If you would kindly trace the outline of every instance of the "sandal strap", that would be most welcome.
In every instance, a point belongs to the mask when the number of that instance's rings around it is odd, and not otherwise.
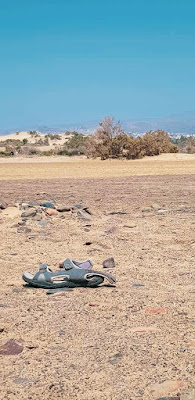
[[[98,276],[106,279],[112,284],[116,283],[116,280],[114,276],[109,273],[97,271],[89,271],[86,275],[86,279],[89,279],[95,276]]]

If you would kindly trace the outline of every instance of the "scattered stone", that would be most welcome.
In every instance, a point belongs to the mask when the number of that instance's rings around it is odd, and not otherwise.
[[[114,268],[115,266],[115,262],[113,257],[111,257],[103,261],[103,267],[106,268]]]
[[[137,225],[134,223],[126,223],[124,226],[124,227],[129,228],[135,228]]]
[[[78,212],[79,209],[81,211],[82,210],[86,212],[91,215],[91,213],[88,207],[84,206],[80,204],[79,204],[72,206],[71,209],[74,213],[74,211]]]
[[[33,206],[28,203],[22,203],[21,205],[21,209],[23,209],[24,210],[32,207]]]
[[[31,229],[24,226],[25,227],[21,226],[19,228],[18,226],[17,232],[20,233],[26,233],[27,234],[31,232]]]
[[[13,383],[17,385],[20,385],[25,386],[30,384],[34,384],[38,382],[38,380],[36,379],[19,378],[18,378],[17,378],[13,380]]]
[[[41,221],[42,220],[42,216],[40,214],[36,214],[33,219],[33,220],[37,221]]]
[[[161,209],[161,206],[158,204],[157,203],[153,203],[151,206],[152,209],[157,210]]]
[[[45,220],[41,220],[39,223],[40,226],[43,227],[47,225],[48,223],[49,222]]]
[[[13,293],[18,293],[22,292],[22,289],[17,288],[15,288],[13,289],[12,290]]]
[[[181,387],[182,387],[183,385],[182,381],[181,381],[168,380],[161,383],[156,383],[150,386],[149,388],[149,392],[154,396],[166,396],[166,392],[168,395],[169,393],[177,390]]]
[[[10,340],[4,344],[5,345],[0,346],[0,355],[16,355],[20,354],[23,350],[23,346],[19,344],[12,339]]]
[[[91,218],[90,214],[84,210],[79,210],[78,212],[77,210],[77,215],[79,219],[86,220],[90,220]]]
[[[59,268],[63,268],[64,264],[64,260],[61,260],[59,263]]]
[[[26,210],[27,211],[22,212],[21,217],[24,218],[34,217],[36,215],[37,211],[35,208],[30,208]]]
[[[120,361],[123,356],[122,353],[116,353],[116,354],[111,357],[110,356],[109,363],[113,365],[114,365]]]
[[[0,202],[0,209],[2,210],[7,208],[7,203],[3,202]]]
[[[127,212],[123,212],[117,211],[119,212],[112,212],[107,215],[124,215],[129,214]]]
[[[154,326],[144,326],[140,327],[136,327],[131,329],[131,333],[153,333],[160,332],[160,329]]]
[[[88,214],[92,215],[91,211],[87,208],[89,207],[83,207],[83,210],[87,212]]]
[[[166,209],[160,209],[156,212],[158,212],[158,214],[163,214],[169,211]]]
[[[30,350],[32,350],[38,348],[38,345],[33,344],[30,344],[26,345],[26,348]]]
[[[148,308],[147,310],[146,308],[146,313],[149,314],[166,314],[167,312],[167,308]]]
[[[25,241],[31,240],[34,239],[38,237],[38,235],[32,235],[27,238],[29,239]]]
[[[144,287],[146,285],[138,283],[135,283],[131,286],[136,287]]]
[[[71,208],[69,207],[63,206],[59,206],[55,208],[58,210],[56,211],[61,212],[67,212],[71,211]]]
[[[113,305],[109,303],[107,303],[103,302],[105,303],[96,302],[92,302],[88,304],[90,305],[88,306],[93,307],[100,307],[98,306],[107,307]]]
[[[83,206],[80,204],[76,204],[78,205],[74,205],[72,208],[72,210],[76,210],[77,211],[79,209],[83,209]]]
[[[53,201],[47,202],[48,201],[41,203],[40,202],[40,206],[50,209],[55,209],[55,207],[53,203]]]
[[[48,214],[46,215],[53,216],[57,216],[58,215],[58,211],[56,209],[50,208],[48,208],[44,211]]]
[[[54,386],[55,388],[55,384],[52,383],[49,387],[50,391]]]
[[[117,232],[117,228],[118,227],[114,226],[105,231],[106,234],[112,234]]]
[[[65,331],[61,330],[59,332],[59,336],[64,336],[65,335]]]

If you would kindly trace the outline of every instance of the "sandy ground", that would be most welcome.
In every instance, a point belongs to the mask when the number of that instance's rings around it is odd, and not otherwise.
[[[134,175],[166,175],[195,174],[195,154],[190,155],[184,154],[164,154],[154,157],[146,157],[140,160],[110,160],[102,161],[98,159],[93,160],[84,158],[74,157],[53,157],[17,158],[12,158],[6,159],[0,158],[0,180],[31,179],[51,179],[64,178],[81,179],[85,178],[126,177]]]
[[[31,144],[35,146],[34,149],[41,151],[47,151],[53,149],[57,146],[57,147],[62,146],[67,142],[70,137],[69,135],[63,134],[58,134],[58,139],[51,140],[49,137],[48,144],[49,145],[42,146],[44,145],[39,146],[39,145],[36,146],[37,141],[40,139],[44,140],[47,134],[39,133],[38,136],[30,135],[29,132],[25,131],[21,131],[21,132],[9,134],[10,135],[0,135],[0,145],[2,144],[1,142],[3,142],[9,139],[12,140],[18,140],[22,141],[26,138],[29,146]],[[0,146],[0,152],[1,151],[6,151],[6,148]]]
[[[13,205],[20,201],[37,201],[53,199],[58,203],[65,205],[82,204],[87,205],[93,214],[90,222],[80,222],[75,214],[67,213],[53,217],[47,217],[47,226],[41,227],[37,221],[30,219],[26,224],[31,231],[27,233],[17,233],[17,222],[22,219],[16,215],[11,218],[6,217],[5,212],[0,213],[1,289],[0,300],[1,345],[12,339],[23,345],[23,352],[14,356],[1,356],[1,399],[6,400],[24,399],[43,400],[53,399],[80,400],[153,400],[170,395],[189,393],[191,397],[181,396],[181,400],[194,399],[194,358],[195,348],[194,281],[193,277],[195,248],[194,189],[195,176],[191,161],[186,168],[186,160],[175,161],[176,166],[172,165],[168,175],[162,175],[160,169],[166,170],[168,160],[154,161],[140,163],[139,176],[116,177],[115,167],[111,178],[111,164],[102,162],[105,178],[99,180],[93,169],[90,173],[96,178],[85,176],[87,169],[83,167],[84,172],[74,179],[57,179],[55,175],[49,176],[56,164],[41,165],[40,172],[44,167],[48,175],[46,180],[44,173],[39,180],[36,170],[31,169],[30,179],[26,169],[19,175],[13,164],[0,164],[6,174],[0,184],[0,199]],[[47,296],[44,289],[30,289],[24,285],[21,277],[25,268],[35,273],[40,263],[48,263],[55,271],[60,260],[69,257],[81,260],[89,257],[93,259],[96,269],[102,269],[102,261],[109,256],[114,256],[116,267],[111,271],[117,278],[116,287],[102,286],[95,289],[77,289],[60,296]],[[149,162],[154,175],[145,175]],[[58,166],[59,177],[63,167],[61,162]],[[119,211],[128,213],[111,215],[110,213]],[[153,308],[161,310],[156,315]],[[89,240],[93,244],[85,246]],[[160,206],[153,209],[154,203]],[[10,169],[13,175],[10,181]],[[171,175],[174,167],[175,175]]]
[[[47,134],[40,133],[39,132],[37,137],[33,135],[34,136],[30,135],[27,131],[21,131],[21,132],[9,134],[10,135],[0,135],[0,142],[3,142],[9,139],[14,140],[20,140],[27,139],[28,141],[28,143],[35,144],[37,140],[41,138],[44,139],[46,135]],[[53,142],[57,142],[61,144],[62,144],[66,141],[69,136],[64,133],[65,134],[58,134],[58,135],[60,139],[53,140],[55,141]],[[48,141],[52,144],[53,141],[49,141],[51,140]]]

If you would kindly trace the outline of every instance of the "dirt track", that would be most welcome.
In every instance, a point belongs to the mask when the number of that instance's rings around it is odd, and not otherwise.
[[[59,203],[70,205],[81,203],[88,206],[93,213],[90,228],[69,213],[64,213],[64,220],[59,216],[48,219],[48,226],[40,227],[37,221],[30,220],[27,224],[31,232],[27,234],[17,232],[16,221],[0,216],[1,286],[1,327],[5,329],[1,334],[1,344],[12,338],[24,346],[23,352],[16,356],[0,356],[3,379],[1,386],[3,400],[25,399],[42,400],[55,399],[78,400],[154,400],[158,398],[179,393],[192,393],[195,382],[193,365],[195,344],[194,339],[194,282],[193,278],[195,245],[194,232],[194,175],[167,176],[138,176],[104,179],[87,179],[17,180],[13,181],[3,180],[0,184],[0,199],[13,203],[21,201],[52,199]],[[105,286],[95,289],[77,289],[62,296],[47,296],[43,289],[30,289],[22,285],[21,274],[26,269],[36,273],[39,263],[46,262],[55,270],[59,260],[70,257],[82,260],[88,257],[93,259],[97,268],[101,269],[102,260],[113,255],[117,266],[112,272],[117,278],[116,288]],[[176,385],[172,390],[158,384],[167,380],[181,381],[183,386]],[[165,309],[159,314],[151,314],[150,308]],[[151,208],[152,203],[158,203],[163,212]],[[114,211],[127,212],[122,215],[109,215]],[[88,241],[93,243],[89,246],[84,245]],[[145,332],[135,332],[145,328]],[[135,226],[129,229],[125,225]],[[157,384],[156,389],[151,386]]]

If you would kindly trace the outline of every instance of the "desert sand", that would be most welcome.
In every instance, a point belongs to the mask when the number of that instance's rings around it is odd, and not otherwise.
[[[62,156],[44,157],[26,157],[0,158],[0,180],[37,179],[46,179],[69,178],[73,179],[94,178],[106,178],[151,175],[172,175],[195,174],[195,154],[161,154],[163,155],[152,157],[145,157],[139,160],[108,160],[102,161],[98,159],[88,159],[85,157],[66,157]]]
[[[40,151],[49,151],[49,150],[57,148],[64,145],[68,140],[70,137],[70,135],[66,135],[65,133],[59,133],[58,135],[58,139],[53,139],[52,141],[50,136],[48,139],[48,144],[46,145],[38,145],[37,143],[40,139],[44,141],[44,140],[47,135],[48,134],[38,133],[38,131],[35,135],[31,135],[29,132],[25,131],[20,131],[22,132],[18,132],[12,133],[8,135],[0,135],[0,150],[2,151],[6,151],[6,147],[2,147],[3,143],[1,142],[5,142],[7,140],[20,140],[21,142],[25,139],[27,140],[28,144],[29,145],[33,145],[33,149]]]
[[[195,351],[194,274],[195,239],[194,198],[195,166],[194,156],[174,154],[135,161],[110,161],[67,159],[27,159],[19,160],[15,158],[0,162],[0,200],[8,203],[10,207],[0,213],[1,288],[0,301],[1,346],[11,339],[24,347],[19,355],[1,355],[1,399],[6,400],[38,400],[58,399],[75,400],[154,400],[170,395],[182,400],[194,399],[194,355]],[[96,269],[103,270],[102,261],[109,257],[114,257],[116,265],[110,272],[117,277],[116,288],[105,284],[95,289],[78,288],[60,295],[47,295],[44,289],[28,288],[21,279],[24,269],[36,273],[40,263],[46,263],[56,271],[59,261],[68,257],[80,260],[92,258]],[[57,204],[66,205],[82,204],[88,206],[92,213],[90,221],[80,221],[76,215],[69,212],[60,213],[54,217],[43,216],[47,224],[42,227],[36,219],[30,218],[25,224],[26,232],[19,229],[21,220],[20,202],[39,202],[53,199]]]
[[[28,141],[28,143],[35,144],[38,139],[40,138],[44,139],[46,135],[46,134],[41,133],[37,133],[38,137],[34,135],[30,135],[29,132],[25,131],[20,131],[22,132],[15,132],[8,135],[0,135],[0,142],[3,142],[7,140],[7,139],[14,140],[18,140],[22,141],[25,139],[29,140]],[[54,140],[55,141],[56,141],[60,143],[61,144],[65,143],[70,136],[60,133],[58,134],[59,138],[60,139]],[[49,138],[49,142],[51,146],[53,142],[53,140],[52,139],[52,142]]]

